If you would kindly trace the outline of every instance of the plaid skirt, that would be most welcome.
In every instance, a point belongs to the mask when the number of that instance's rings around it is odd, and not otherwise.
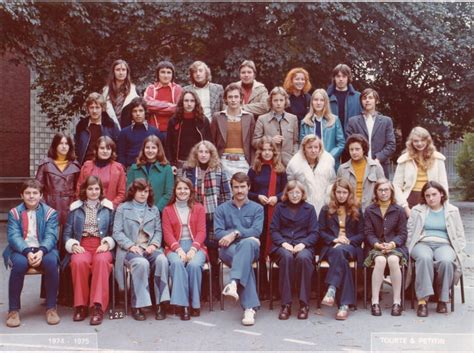
[[[404,266],[408,265],[407,264],[407,260],[404,255],[396,248],[392,250],[391,249],[388,253],[384,253],[380,250],[372,249],[364,261],[364,265],[365,267],[369,267],[373,265],[374,263],[375,257],[379,256],[383,256],[387,258],[388,256],[393,255],[398,256],[400,259],[400,264]]]

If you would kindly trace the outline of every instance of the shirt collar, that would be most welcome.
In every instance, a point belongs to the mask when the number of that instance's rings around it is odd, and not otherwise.
[[[280,115],[274,112],[272,112],[272,119],[274,119],[278,121],[280,121],[284,119],[286,120],[285,114],[284,112]]]
[[[147,120],[143,120],[145,121],[142,123],[144,126],[147,131],[148,129],[148,124]],[[136,122],[132,120],[131,129],[133,130],[136,124],[137,124]]]
[[[234,116],[231,117],[236,117],[241,118],[243,114],[243,110],[241,109],[240,108],[240,113],[238,115]],[[230,117],[232,116],[228,114],[227,109],[226,110],[225,108],[224,113],[226,116],[226,117]]]
[[[249,202],[249,201],[248,197],[247,197],[242,206],[242,207],[248,204]],[[232,198],[232,205],[238,208],[238,207],[235,202],[233,196]]]

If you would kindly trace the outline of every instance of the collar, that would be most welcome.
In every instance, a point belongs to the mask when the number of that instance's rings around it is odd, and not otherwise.
[[[241,108],[239,114],[235,116],[233,116],[229,115],[227,109],[226,110],[225,108],[224,113],[227,118],[232,117],[234,117],[241,118],[243,114],[243,110]]]
[[[249,197],[247,197],[242,206],[243,207],[247,205],[250,201],[248,198]],[[233,197],[232,195],[232,199],[231,202],[233,206],[238,208],[238,207],[235,202]]]
[[[270,120],[274,119],[278,121],[280,121],[284,119],[287,120],[285,114],[285,112],[284,112],[280,115],[273,111],[272,112],[272,118]],[[280,116],[280,120],[279,118]]]
[[[192,85],[194,89],[198,90],[199,89],[204,89],[209,87],[210,85],[210,81],[209,81],[202,87],[197,86],[194,84]]]
[[[89,116],[88,126],[87,124],[88,128],[90,125],[95,125],[102,126],[102,118],[101,118],[99,123],[95,123],[91,122],[91,120]]]
[[[373,115],[371,115],[367,113],[363,113],[363,116],[365,120],[369,119],[370,118],[374,119],[372,120],[375,121],[375,119],[378,113],[375,111]]]
[[[173,89],[176,84],[177,83],[171,82],[168,86],[164,86],[160,83],[162,82],[155,82],[154,85],[155,90],[158,89],[160,89],[164,87],[170,87],[170,89]]]
[[[145,128],[145,130],[148,130],[148,123],[146,119],[145,119],[143,123],[140,124],[143,125]],[[132,120],[131,129],[133,130],[136,124],[137,126],[137,123],[136,122]]]

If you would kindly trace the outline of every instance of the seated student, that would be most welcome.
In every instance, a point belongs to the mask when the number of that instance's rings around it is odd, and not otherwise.
[[[181,95],[182,89],[180,85],[175,83],[176,75],[174,65],[168,61],[162,61],[158,63],[156,71],[156,81],[147,87],[144,94],[144,99],[148,104],[148,108],[150,112],[148,119],[149,124],[160,129],[161,131],[166,132],[168,121],[175,112],[176,110],[176,104]]]
[[[191,180],[179,176],[176,180],[172,198],[163,211],[163,233],[166,246],[165,250],[170,264],[170,273],[172,281],[171,304],[179,306],[181,310],[181,320],[189,320],[191,316],[195,317],[200,316],[200,301],[202,274],[202,270],[206,257],[207,250],[204,244],[206,233],[205,207],[195,201],[195,192]]]
[[[86,161],[82,167],[80,173],[79,178],[77,182],[76,195],[79,198],[81,186],[88,176],[94,175],[100,178],[104,191],[104,196],[113,203],[114,210],[122,202],[125,196],[126,186],[126,177],[123,165],[115,161],[116,157],[116,145],[110,137],[106,136],[103,136],[98,139],[94,152],[94,159],[90,161]]]
[[[279,285],[281,296],[281,308],[279,316],[279,320],[287,320],[291,314],[292,296],[292,289],[295,283],[299,283],[299,296],[300,308],[298,314],[298,319],[307,319],[309,311],[309,304],[311,288],[311,280],[314,269],[314,248],[319,237],[317,217],[314,207],[306,202],[306,192],[303,184],[293,179],[286,186],[282,198],[282,202],[277,204],[271,221],[270,230],[273,244],[271,252],[279,267]]]
[[[117,147],[118,161],[123,164],[126,168],[130,167],[134,163],[135,163],[145,138],[153,135],[159,137],[162,142],[164,141],[164,135],[159,129],[149,124],[146,119],[147,114],[147,103],[143,98],[139,97],[133,99],[129,106],[131,111],[132,121],[131,125],[123,128],[120,132],[118,139]]]
[[[130,68],[127,62],[121,59],[113,61],[106,86],[102,89],[102,95],[106,101],[106,110],[109,115],[119,127],[123,128],[130,125],[130,109],[129,105],[132,100],[138,96],[135,85],[131,81],[131,77]]]
[[[431,295],[438,294],[438,301],[436,311],[440,313],[447,313],[447,308],[446,304],[449,300],[449,293],[452,283],[457,283],[463,271],[463,263],[465,259],[464,249],[466,245],[466,240],[459,209],[448,202],[447,192],[439,182],[429,181],[423,187],[421,191],[421,203],[412,209],[408,222],[408,235],[407,244],[410,256],[409,261],[412,259],[416,261],[415,265],[416,277],[414,285],[418,301],[417,316],[422,317],[428,316],[428,300]],[[411,266],[409,262],[407,282],[409,282],[411,271]],[[434,280],[437,285],[434,289]]]
[[[59,324],[60,320],[56,307],[59,279],[58,267],[59,261],[59,255],[56,247],[58,238],[58,216],[56,211],[44,203],[40,202],[42,197],[42,184],[36,180],[27,180],[21,185],[20,193],[23,203],[10,210],[8,215],[7,236],[8,245],[3,253],[5,266],[11,265],[11,270],[8,287],[9,305],[6,326],[11,327],[17,327],[21,325],[19,311],[21,306],[20,299],[25,275],[29,268],[36,268],[44,272],[46,295],[46,320],[49,325]]]
[[[149,182],[141,178],[133,181],[128,190],[125,202],[118,207],[115,215],[113,229],[113,238],[118,244],[116,256],[115,274],[120,290],[124,291],[123,272],[124,263],[128,265],[131,273],[132,293],[132,314],[134,319],[139,321],[147,320],[143,308],[152,304],[148,285],[151,271],[153,275],[155,295],[157,307],[155,315],[155,320],[164,320],[166,316],[166,304],[170,299],[168,283],[168,262],[162,250],[162,234],[159,209],[154,205],[154,197],[153,190]]]
[[[262,206],[248,199],[250,184],[249,178],[245,173],[239,172],[233,175],[231,179],[231,185],[233,196],[233,200],[224,203],[217,207],[214,218],[214,224],[215,234],[220,246],[219,255],[222,261],[231,268],[230,275],[230,281],[223,290],[222,294],[233,298],[237,301],[239,297],[244,313],[242,324],[247,326],[255,324],[256,309],[260,306],[256,285],[255,276],[252,266],[259,258],[260,235],[263,227],[264,212]]]
[[[270,232],[270,225],[275,206],[280,200],[287,182],[287,178],[285,168],[281,162],[280,154],[275,144],[269,136],[263,136],[258,142],[256,156],[252,167],[248,173],[250,180],[250,184],[249,199],[263,205],[265,214],[264,221],[264,228],[260,238],[261,242],[260,247],[260,289],[259,293],[262,299],[269,295],[269,283],[267,279],[266,259],[270,252],[272,242]]]
[[[298,151],[298,121],[295,115],[285,112],[285,108],[289,107],[289,102],[288,95],[283,87],[276,87],[272,89],[268,98],[268,103],[271,109],[269,113],[260,116],[257,120],[253,135],[252,144],[255,149],[263,136],[269,136],[278,148],[281,157],[282,163],[286,166],[291,158]]]
[[[178,175],[182,169],[185,161],[186,161],[193,146],[197,143],[204,140],[211,140],[210,125],[209,121],[204,114],[199,98],[194,90],[184,90],[177,104],[176,111],[172,118],[169,120],[167,128],[166,150],[167,156],[172,166],[178,170]]]
[[[376,183],[374,187],[374,202],[365,210],[364,219],[366,242],[370,251],[364,263],[367,268],[374,264],[374,269],[372,275],[372,302],[371,313],[375,316],[381,316],[382,314],[379,302],[379,292],[383,281],[386,265],[388,264],[393,291],[393,302],[391,316],[400,316],[402,311],[401,303],[402,275],[399,264],[406,265],[408,257],[408,250],[405,245],[407,237],[407,218],[403,208],[395,203],[395,190],[393,184],[385,178],[381,178]]]
[[[142,178],[147,179],[153,189],[155,204],[161,213],[171,198],[174,181],[172,169],[167,160],[165,154],[163,147],[159,138],[153,135],[144,138],[141,150],[137,159],[137,163],[133,164],[129,169],[127,173],[127,186],[130,186],[135,179]]]
[[[85,161],[93,159],[94,151],[97,141],[100,136],[110,136],[114,142],[117,142],[120,130],[119,126],[109,117],[106,111],[106,104],[104,98],[99,93],[93,92],[87,97],[85,104],[87,110],[88,116],[80,119],[76,126],[74,140],[78,162],[82,165]]]
[[[330,266],[328,270],[325,282],[328,284],[328,289],[321,303],[328,306],[332,306],[337,302],[338,306],[338,310],[336,314],[336,320],[347,320],[349,313],[349,305],[356,305],[356,298],[354,294],[354,282],[351,269],[349,266],[349,261],[358,261],[362,256],[362,250],[361,245],[364,240],[364,228],[362,214],[352,186],[347,180],[338,178],[332,186],[328,205],[323,207],[319,219],[320,233],[325,245],[321,251],[320,257],[320,261],[327,260]]]
[[[367,140],[362,135],[354,134],[347,139],[345,148],[350,156],[350,160],[340,165],[337,172],[337,177],[346,179],[350,182],[355,191],[355,195],[359,201],[363,211],[371,204],[374,193],[374,185],[378,179],[384,177],[383,169],[379,163],[369,157],[367,157],[369,148]]]
[[[103,314],[109,303],[109,277],[112,270],[113,257],[111,251],[115,247],[115,242],[112,237],[113,215],[113,203],[104,197],[104,190],[100,179],[95,176],[88,176],[80,186],[79,199],[71,205],[68,219],[63,232],[63,242],[68,253],[62,263],[63,269],[71,262],[71,271],[74,290],[74,308],[73,321],[83,321],[87,315],[87,307],[91,308],[90,325],[100,325],[103,320]],[[89,287],[89,276],[91,278]]]

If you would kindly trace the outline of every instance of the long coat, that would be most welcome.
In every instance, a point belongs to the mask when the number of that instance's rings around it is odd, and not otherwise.
[[[348,137],[352,134],[360,134],[365,137],[367,141],[371,141],[371,154],[370,158],[374,159],[378,159],[384,171],[385,176],[388,177],[390,158],[395,152],[396,147],[396,143],[392,119],[377,112],[376,114],[371,137],[368,136],[368,131],[364,116],[362,114],[350,118],[348,123],[346,132]]]
[[[304,244],[306,248],[314,253],[314,248],[319,238],[319,229],[316,212],[313,206],[305,201],[301,203],[296,213],[292,212],[289,205],[289,201],[286,202],[278,203],[275,208],[270,228],[272,243],[271,253],[272,253],[282,246],[283,243],[286,242],[294,246],[300,243]]]
[[[350,117],[361,114],[362,113],[362,109],[360,101],[360,93],[353,88],[352,84],[348,84],[348,93],[346,97],[345,103],[345,116],[340,116],[339,108],[337,98],[334,92],[336,89],[334,84],[332,84],[327,88],[327,93],[329,97],[330,103],[331,112],[335,115],[339,116],[343,123],[343,127],[345,134],[346,140],[348,136],[347,131],[347,127]]]
[[[464,249],[466,245],[466,240],[462,220],[458,208],[448,202],[445,202],[444,207],[445,219],[449,242],[456,254],[456,258],[454,262],[456,269],[454,278],[454,282],[456,285],[463,271],[463,264],[465,257]],[[408,250],[410,254],[415,246],[424,234],[425,220],[430,210],[429,206],[420,204],[412,208],[407,226],[408,230],[408,238],[407,240]],[[407,277],[407,285],[409,284],[411,277],[411,257],[410,255]]]
[[[408,205],[407,200],[416,183],[418,168],[416,163],[413,159],[409,157],[408,153],[403,153],[398,159],[393,181],[397,203],[401,206],[404,207]],[[435,151],[433,156],[435,161],[427,171],[428,181],[435,181],[441,184],[447,193],[449,191],[447,175],[445,164],[446,157],[440,153]]]
[[[80,173],[80,165],[77,161],[69,162],[63,172],[56,165],[52,159],[49,157],[41,161],[36,174],[36,178],[43,186],[43,198],[46,203],[53,208],[58,211],[58,221],[60,225],[64,225],[67,219],[70,204],[74,201],[76,184]]]
[[[382,168],[378,162],[371,159],[367,157],[367,163],[366,168],[363,179],[362,190],[362,200],[360,200],[363,212],[371,203],[374,195],[374,189],[377,179],[384,177],[384,173]],[[357,181],[354,169],[352,165],[352,161],[350,160],[340,166],[337,172],[337,178],[344,178],[349,181],[355,190],[356,188]]]
[[[326,256],[329,249],[334,246],[333,240],[337,238],[340,230],[337,212],[329,216],[328,206],[324,206],[321,211],[319,218],[320,234],[324,244],[320,254],[320,259],[323,260]],[[363,252],[361,246],[365,238],[364,233],[364,222],[361,209],[360,211],[359,220],[352,219],[349,215],[346,216],[345,227],[346,237],[350,240],[350,244],[357,249],[357,259],[359,263],[362,261]]]
[[[62,268],[66,268],[69,263],[71,258],[72,248],[75,244],[79,245],[82,238],[86,215],[85,206],[82,200],[78,200],[71,204],[67,220],[63,233],[63,243],[67,252],[67,253],[62,262]],[[107,199],[103,199],[101,202],[97,211],[97,220],[99,232],[99,236],[101,239],[101,244],[108,243],[110,251],[115,247],[115,242],[112,237],[113,221],[113,203]]]
[[[243,110],[244,110],[253,114],[255,121],[258,116],[267,113],[269,109],[268,104],[268,91],[264,84],[255,80],[254,81],[252,89],[248,102],[242,106]],[[235,83],[242,87],[242,83],[243,82],[239,81]]]
[[[295,115],[285,112],[280,123],[273,116],[273,112],[271,112],[260,116],[257,120],[252,140],[252,144],[255,149],[257,149],[259,143],[263,136],[267,136],[272,137],[278,135],[282,135],[284,139],[281,144],[276,144],[281,154],[282,163],[286,166],[292,157],[298,150],[298,120]]]
[[[105,85],[102,91],[102,95],[106,101],[106,111],[109,116],[119,127],[119,128],[123,128],[131,124],[131,112],[129,108],[127,110],[127,107],[131,102],[134,98],[139,97],[137,93],[135,84],[131,83],[130,87],[130,91],[123,102],[121,115],[117,117],[109,93],[109,87]]]
[[[127,189],[135,179],[142,178],[148,180],[152,187],[154,194],[155,204],[161,212],[171,199],[174,182],[174,177],[170,164],[162,165],[158,162],[155,162],[150,168],[149,173],[145,165],[137,166],[137,164],[133,164],[128,171],[127,176]]]
[[[396,245],[396,250],[400,251],[404,256],[408,260],[408,250],[406,246],[407,234],[407,219],[406,214],[403,208],[395,204],[391,204],[383,217],[378,204],[373,203],[365,209],[364,216],[364,230],[366,238],[367,250],[369,251],[373,248],[375,243],[380,243],[384,242],[389,243],[393,241]]]
[[[117,210],[115,215],[113,227],[113,239],[117,242],[115,269],[115,276],[120,289],[124,290],[123,273],[123,266],[128,249],[136,244],[141,227],[140,221],[133,207],[132,201],[128,201],[120,205]],[[162,241],[162,232],[159,209],[155,206],[151,207],[147,205],[145,211],[142,230],[149,236],[148,245],[155,245],[160,252],[164,251],[161,249]]]

